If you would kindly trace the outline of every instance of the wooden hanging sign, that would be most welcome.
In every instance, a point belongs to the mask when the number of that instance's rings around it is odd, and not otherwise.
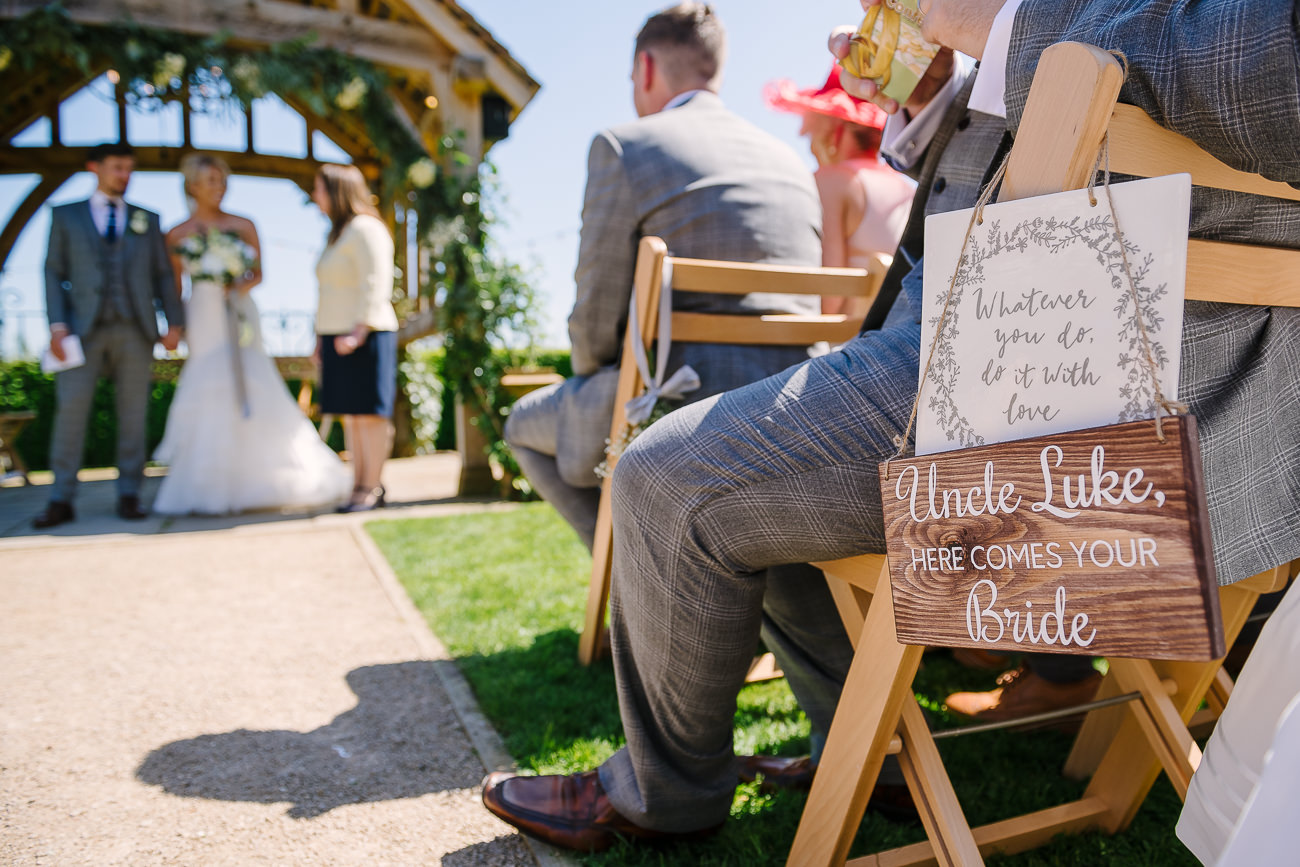
[[[897,634],[902,643],[1005,650],[1208,661],[1225,653],[1195,421],[1190,415],[1164,419],[1165,443],[1157,439],[1154,420],[1138,421],[891,461],[880,466],[881,488]]]

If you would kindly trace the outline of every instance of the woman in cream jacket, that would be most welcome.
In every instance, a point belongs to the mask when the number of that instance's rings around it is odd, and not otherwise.
[[[397,321],[392,305],[394,246],[392,236],[379,216],[361,172],[355,166],[325,164],[316,176],[313,200],[332,223],[327,243],[316,267],[320,296],[316,321],[321,365],[320,412],[342,415],[356,483],[349,502],[340,511],[364,511],[385,505],[385,493],[381,480],[382,465],[391,452],[393,435],[392,416],[396,390]]]

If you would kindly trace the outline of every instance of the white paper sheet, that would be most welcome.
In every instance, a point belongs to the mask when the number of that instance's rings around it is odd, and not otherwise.
[[[41,357],[41,368],[43,372],[54,373],[75,368],[81,366],[85,363],[85,356],[79,336],[70,334],[64,337],[62,343],[65,359],[61,361],[55,357],[47,346]]]

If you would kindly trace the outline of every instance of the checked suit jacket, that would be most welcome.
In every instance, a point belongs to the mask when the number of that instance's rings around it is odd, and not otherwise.
[[[1142,107],[1155,121],[1188,137],[1230,166],[1300,187],[1300,15],[1295,0],[1142,0],[1123,4],[1104,0],[1027,0],[1017,12],[1007,65],[1006,100],[1010,127],[1019,122],[1039,55],[1052,43],[1070,39],[1125,53],[1130,70],[1119,101]],[[1300,556],[1300,323],[1300,309],[1192,302],[1186,302],[1179,395],[1197,416],[1219,582],[1232,583]],[[1193,237],[1300,248],[1300,203],[1194,187],[1190,231]]]
[[[789,147],[727,110],[717,95],[700,90],[681,105],[598,133],[590,147],[576,283],[576,299],[568,324],[575,377],[562,386],[557,462],[566,478],[584,473],[593,487],[600,482],[590,470],[601,461],[610,422],[639,239],[650,235],[662,238],[673,256],[745,262],[816,266],[821,263],[821,205],[810,171]],[[744,347],[710,344],[673,345],[668,371],[689,363],[700,375],[702,387],[685,398],[693,401],[761,379],[808,358],[805,349],[796,347]],[[816,297],[752,293],[740,296],[674,292],[673,309],[720,313],[817,313],[819,305]]]
[[[97,251],[102,241],[92,218],[88,200],[54,207],[45,268],[46,313],[51,323],[62,322],[74,333],[84,338],[91,334],[99,314],[106,278]],[[129,204],[121,238],[125,282],[136,323],[150,344],[159,338],[156,311],[160,306],[169,325],[183,326],[185,321],[183,306],[175,290],[174,276],[156,213]]]

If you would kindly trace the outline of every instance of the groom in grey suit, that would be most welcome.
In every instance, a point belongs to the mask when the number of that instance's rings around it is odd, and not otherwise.
[[[485,781],[483,800],[493,812],[530,834],[569,848],[603,848],[620,836],[644,839],[700,834],[720,826],[731,808],[735,778],[732,744],[735,704],[772,589],[763,577],[773,564],[835,559],[885,548],[877,465],[897,450],[893,440],[905,427],[915,395],[919,363],[921,268],[908,274],[884,324],[828,355],[755,384],[679,410],[649,428],[620,458],[613,485],[615,535],[611,624],[613,656],[627,745],[595,770],[566,777],[493,774]],[[1130,69],[1121,97],[1233,166],[1299,186],[1300,14],[1295,0],[1128,0],[928,0],[925,35],[982,59],[986,72],[1005,72],[1006,126],[1015,132],[1039,55],[1054,41],[1077,40],[1124,52]],[[1300,410],[1300,310],[1187,302],[1179,394],[1197,414],[1219,579],[1228,584],[1300,556],[1300,429],[1292,421]],[[1198,237],[1300,247],[1300,204],[1199,188],[1192,193],[1191,233]],[[995,24],[1008,26],[1005,55],[984,51]],[[930,192],[953,185],[941,155]],[[810,605],[797,625],[810,630],[825,613]],[[958,136],[943,149],[956,160]]]
[[[576,279],[577,297],[569,321],[574,378],[525,396],[514,406],[504,435],[531,484],[575,529],[590,549],[594,533],[600,482],[593,469],[604,459],[639,238],[662,237],[673,256],[814,266],[820,264],[820,202],[810,173],[790,148],[727,110],[716,93],[721,81],[724,46],[723,26],[707,5],[689,1],[649,17],[636,39],[632,80],[637,120],[598,133],[591,145]],[[689,344],[672,347],[668,372],[688,363],[699,373],[702,385],[685,399],[698,400],[765,377],[808,358],[805,349]],[[814,297],[761,294],[739,296],[675,293],[674,309],[721,313],[817,313]]]
[[[33,522],[41,530],[75,519],[73,506],[87,425],[97,380],[102,375],[114,381],[118,429],[118,516],[128,519],[144,518],[138,498],[146,459],[146,418],[154,344],[160,341],[168,351],[177,348],[185,317],[157,215],[123,200],[135,164],[129,144],[101,144],[89,150],[86,166],[97,177],[97,187],[90,199],[53,208],[45,271],[46,304],[51,334],[50,353],[59,360],[66,359],[68,337],[79,338],[86,363],[56,373],[57,407],[51,442],[51,463],[55,479],[47,509]],[[169,329],[160,337],[156,309],[163,310]]]

